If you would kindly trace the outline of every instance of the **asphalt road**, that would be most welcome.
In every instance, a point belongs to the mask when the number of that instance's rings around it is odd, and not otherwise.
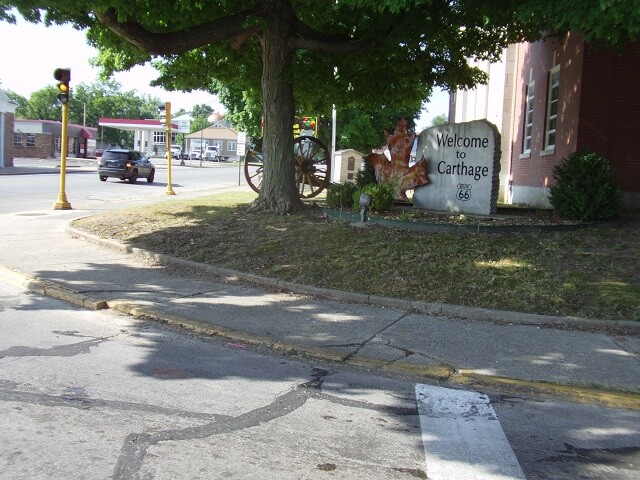
[[[108,312],[85,311],[52,299],[25,293],[10,285],[0,284],[0,466],[0,479],[70,479],[79,478],[147,479],[248,478],[281,479],[420,479],[635,479],[640,469],[638,413],[554,401],[457,390],[381,376],[375,373],[275,355],[247,345],[197,336]]]
[[[157,166],[155,181],[150,185],[142,178],[136,184],[109,178],[105,183],[99,180],[96,172],[70,167],[65,177],[65,191],[68,201],[74,210],[104,211],[110,209],[135,206],[137,202],[152,200],[167,200],[167,189],[168,171],[165,164],[154,159]],[[0,175],[0,214],[27,210],[52,209],[60,191],[60,173],[42,173],[27,175]],[[172,188],[178,198],[211,193],[217,189],[228,187],[237,187],[239,182],[238,165],[214,164],[208,163],[201,169],[198,162],[187,161],[185,166],[172,165]],[[240,178],[241,185],[246,185],[243,174]],[[53,169],[43,169],[38,170],[53,172]],[[53,166],[57,162],[49,162]]]

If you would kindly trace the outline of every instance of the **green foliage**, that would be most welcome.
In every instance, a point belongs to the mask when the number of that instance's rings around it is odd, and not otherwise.
[[[358,187],[353,182],[348,182],[341,184],[332,184],[328,187],[326,195],[326,200],[328,208],[341,209],[351,209],[353,206],[353,195]]]
[[[193,107],[191,111],[191,116],[194,118],[202,117],[206,119],[213,113],[213,109],[210,105],[204,104],[198,104]]]
[[[16,109],[15,114],[16,118],[26,118],[25,113],[27,110],[28,104],[28,100],[24,97],[10,90],[6,90],[5,92],[9,98],[9,99],[13,101],[18,105]]]
[[[619,213],[621,205],[621,193],[614,170],[606,159],[594,152],[586,151],[581,151],[573,153],[561,161],[553,170],[555,185],[550,188],[551,193],[550,201],[555,210],[562,218],[589,221],[607,220],[616,217]]]
[[[449,121],[446,115],[442,114],[433,118],[430,125],[432,127],[436,126],[445,125],[449,123]]]
[[[353,203],[353,208],[356,210],[360,210],[360,196],[364,193],[371,194],[372,200],[368,210],[375,211],[381,211],[388,210],[393,205],[395,188],[392,183],[387,182],[379,184],[368,184],[356,190],[352,197]]]
[[[363,168],[358,170],[356,174],[355,182],[358,187],[362,187],[368,184],[374,184],[378,183],[375,174],[374,168],[368,163],[364,162]]]
[[[518,22],[528,23],[537,17],[543,26],[545,31],[551,34],[561,34],[568,31],[578,31],[583,33],[586,41],[599,45],[620,45],[626,42],[637,40],[640,35],[640,10],[637,0],[619,0],[615,1],[593,0],[565,0],[550,2],[545,2],[538,0],[526,0],[519,3],[516,10],[516,18]]]
[[[383,146],[386,142],[385,132],[393,132],[400,118],[412,119],[419,117],[421,98],[417,97],[413,105],[407,106],[402,105],[398,106],[394,105],[381,109],[377,108],[366,110],[362,108],[346,108],[337,110],[337,149],[352,148],[364,153],[369,153],[372,149]]]
[[[53,120],[60,121],[62,113],[60,102],[58,100],[58,89],[54,86],[48,86],[37,91],[33,92],[24,107],[19,113],[24,116],[21,118],[32,119]]]
[[[206,117],[194,117],[194,118],[190,125],[190,133],[192,133],[197,132],[206,128],[210,125],[210,123]]]

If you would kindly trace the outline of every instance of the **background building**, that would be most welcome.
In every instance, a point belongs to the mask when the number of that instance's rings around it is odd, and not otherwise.
[[[489,76],[489,85],[451,95],[449,121],[460,122],[484,118],[495,124],[502,134],[501,189],[499,200],[503,202],[549,208],[549,186],[553,184],[552,172],[555,166],[570,153],[584,149],[593,150],[608,159],[616,172],[623,194],[623,205],[628,208],[640,208],[640,155],[635,145],[634,136],[640,109],[640,41],[615,49],[595,48],[585,43],[581,35],[571,32],[562,38],[513,45],[506,49],[499,64],[483,65]]]
[[[99,126],[105,128],[116,128],[122,130],[134,132],[134,145],[124,145],[120,146],[130,148],[147,153],[150,156],[165,156],[167,149],[166,137],[167,139],[166,127],[160,123],[159,119],[129,119],[99,118]],[[178,124],[172,120],[171,144],[175,144],[178,131]]]
[[[13,151],[12,142],[14,126],[14,114],[17,107],[16,103],[10,100],[8,96],[0,89],[0,167],[9,167],[13,166]]]
[[[196,151],[200,152],[201,144],[203,152],[206,146],[217,146],[220,152],[220,156],[227,157],[231,160],[238,160],[237,150],[238,132],[232,128],[226,120],[220,120],[215,122],[207,128],[191,133],[186,136],[186,152]]]
[[[14,119],[12,146],[13,157],[32,158],[48,158],[60,156],[62,133],[62,122],[47,120],[36,120]],[[67,124],[67,155],[82,158],[93,157],[95,153],[97,128],[71,124]]]

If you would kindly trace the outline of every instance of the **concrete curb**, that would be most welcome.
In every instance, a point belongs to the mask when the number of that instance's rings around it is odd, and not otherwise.
[[[245,282],[291,292],[341,301],[382,306],[399,310],[437,316],[446,316],[460,319],[489,322],[494,324],[513,325],[537,325],[543,327],[565,329],[586,330],[594,332],[613,333],[624,335],[640,336],[640,322],[621,320],[606,320],[542,315],[422,301],[409,301],[402,299],[363,294],[355,292],[348,292],[284,281],[216,266],[204,264],[131,246],[115,240],[105,239],[67,225],[66,234],[118,251],[136,255],[163,265],[189,268],[217,275],[230,282]]]
[[[108,303],[106,301],[89,296],[47,280],[42,280],[8,267],[0,265],[0,280],[38,294],[65,301],[74,305],[91,310],[100,310],[109,308]]]
[[[27,290],[53,298],[59,299],[80,307],[92,310],[109,309],[137,318],[166,324],[201,334],[221,337],[233,342],[240,342],[244,344],[265,347],[277,352],[364,368],[372,368],[395,374],[420,376],[455,385],[490,388],[500,391],[521,392],[541,396],[558,396],[578,403],[593,404],[615,408],[640,411],[640,394],[621,392],[596,385],[589,387],[576,385],[508,378],[478,374],[472,371],[458,370],[452,365],[419,365],[401,361],[396,362],[358,355],[351,357],[343,352],[325,348],[304,346],[280,341],[272,337],[256,335],[246,332],[234,330],[165,313],[155,308],[118,300],[105,301],[91,297],[53,282],[39,279],[0,264],[0,280]]]

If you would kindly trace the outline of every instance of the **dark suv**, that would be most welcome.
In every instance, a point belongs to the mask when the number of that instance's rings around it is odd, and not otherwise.
[[[153,183],[155,175],[155,166],[150,161],[146,154],[136,151],[124,149],[107,149],[102,155],[99,160],[98,171],[98,175],[101,181],[106,181],[108,177],[114,177],[123,180],[127,180],[131,183],[135,183],[139,177],[146,178],[148,183]]]

